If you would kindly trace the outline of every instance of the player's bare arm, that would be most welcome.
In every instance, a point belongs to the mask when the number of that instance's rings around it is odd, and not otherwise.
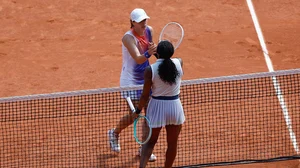
[[[130,35],[125,35],[122,39],[122,41],[124,45],[127,49],[133,59],[139,64],[140,64],[144,63],[147,59],[142,53],[141,55],[138,49],[135,44],[136,43],[134,38]],[[148,54],[153,55],[156,51],[156,47],[154,46],[149,46]]]
[[[141,96],[138,108],[141,109],[144,107],[149,98],[152,84],[152,70],[150,66],[148,66],[145,70],[144,75],[144,79],[143,92]]]

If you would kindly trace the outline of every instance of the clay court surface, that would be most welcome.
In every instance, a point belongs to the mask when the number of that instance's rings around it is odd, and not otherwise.
[[[181,57],[184,62],[184,80],[190,79],[225,76],[262,72],[267,72],[268,70],[253,23],[246,0],[213,0],[209,1],[193,0],[171,0],[145,1],[129,0],[125,1],[117,0],[51,0],[47,1],[33,0],[0,0],[0,59],[1,63],[0,70],[0,97],[4,97],[28,95],[112,87],[119,87],[119,76],[122,62],[121,53],[121,39],[123,35],[129,28],[129,14],[136,7],[144,8],[151,18],[148,23],[154,28],[156,42],[160,31],[167,22],[174,21],[181,23],[185,31],[185,37],[180,47],[176,50],[175,57]],[[300,36],[299,32],[300,22],[300,0],[252,0],[256,11],[274,69],[280,70],[300,68]],[[267,168],[284,167],[295,168],[299,163],[298,159],[293,161],[263,164],[232,166],[233,167],[256,167]],[[156,61],[153,56],[151,62]]]

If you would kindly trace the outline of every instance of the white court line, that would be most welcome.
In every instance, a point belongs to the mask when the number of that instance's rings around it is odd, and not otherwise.
[[[282,109],[285,121],[290,135],[290,139],[293,145],[294,149],[297,154],[299,154],[299,149],[296,137],[294,132],[292,128],[292,124],[291,119],[288,112],[288,109],[284,100],[284,98],[281,92],[280,86],[275,76],[272,77],[274,87],[280,104]],[[250,11],[258,37],[267,65],[268,68],[270,72],[273,72],[274,70],[271,59],[270,59],[268,50],[267,49],[261,29],[256,15],[255,10],[252,3],[252,0],[247,0],[248,7]]]

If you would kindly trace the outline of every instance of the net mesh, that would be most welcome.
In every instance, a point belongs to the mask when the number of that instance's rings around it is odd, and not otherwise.
[[[177,156],[173,166],[180,167],[195,165],[199,166],[250,161],[265,161],[278,158],[292,159],[299,158],[299,150],[298,143],[300,136],[300,69],[224,77],[183,81],[180,96],[184,109],[186,118],[179,140]],[[110,151],[107,134],[109,129],[113,128],[122,116],[128,113],[128,104],[122,96],[122,91],[139,90],[141,86],[126,88],[113,88],[27,96],[6,98],[0,98],[0,167],[113,167],[138,167],[139,158],[137,154],[139,146],[134,139],[132,125],[125,129],[120,135],[121,152],[117,155]],[[157,157],[157,161],[148,163],[149,167],[163,167],[167,147],[166,140],[166,135],[164,128],[154,149],[154,153]]]

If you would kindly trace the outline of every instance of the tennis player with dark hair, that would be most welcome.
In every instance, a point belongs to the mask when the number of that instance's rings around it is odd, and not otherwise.
[[[120,86],[142,85],[144,82],[144,72],[146,67],[149,66],[149,58],[154,54],[156,54],[156,45],[152,41],[153,30],[152,27],[148,26],[147,22],[150,18],[142,8],[136,8],[131,12],[130,17],[130,23],[131,29],[125,33],[122,39],[122,58],[123,56],[122,69],[120,79]],[[133,114],[129,108],[129,113],[122,117],[117,124],[115,128],[109,130],[108,134],[110,146],[112,151],[116,152],[120,152],[119,135],[122,131],[124,129],[133,123],[134,119],[139,116],[134,113]],[[125,99],[128,96],[130,96],[136,106],[142,93],[141,89],[140,91],[133,91],[123,92],[122,95]],[[156,156],[152,154],[149,159],[149,161],[156,161]],[[140,148],[138,154],[140,155],[141,146]]]
[[[157,54],[158,58],[156,62],[150,66],[147,67],[144,74],[144,83],[142,95],[140,99],[139,104],[137,107],[137,112],[140,112],[145,105],[149,98],[150,93],[152,90],[152,96],[149,102],[146,115],[150,121],[150,126],[152,129],[152,134],[150,139],[147,143],[142,146],[142,152],[140,160],[140,168],[146,167],[148,160],[152,153],[155,145],[158,139],[162,127],[166,127],[167,137],[167,141],[168,147],[167,147],[165,164],[164,168],[171,168],[177,154],[177,144],[179,135],[183,124],[185,120],[184,112],[179,96],[180,90],[181,80],[183,73],[182,66],[183,64],[181,59],[177,58],[170,59],[174,53],[174,48],[172,44],[168,41],[161,41],[157,47]]]

